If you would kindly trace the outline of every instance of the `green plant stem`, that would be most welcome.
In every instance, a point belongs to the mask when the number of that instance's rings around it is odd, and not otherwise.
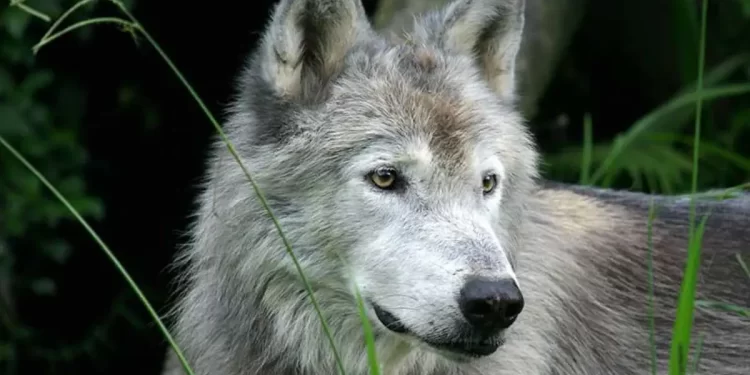
[[[698,343],[696,347],[696,355],[693,364],[691,374],[697,374],[698,372],[700,360],[700,355],[702,351],[703,344],[705,336],[702,333],[699,337]]]
[[[177,347],[172,337],[143,293],[113,253],[97,234],[89,225],[88,223],[58,190],[12,146],[6,141],[4,137],[0,136],[0,143],[7,149],[47,187],[66,207],[82,225],[93,239],[95,240],[125,279],[129,285],[137,295],[159,327],[169,342],[175,349],[180,359],[184,361],[184,357]],[[191,368],[185,368],[189,375],[193,375]]]
[[[117,17],[100,17],[98,18],[94,18],[78,22],[58,32],[45,37],[32,47],[32,51],[36,54],[40,48],[48,44],[62,36],[74,30],[91,25],[108,23],[121,25],[126,28],[138,29],[136,25],[132,23]]]
[[[92,0],[81,0],[61,16],[48,31],[45,36],[34,48],[35,53],[43,46],[71,31],[87,25],[102,23],[112,23],[121,25],[141,33],[163,59],[196,101],[204,113],[215,128],[252,186],[261,204],[269,215],[280,236],[282,241],[298,272],[319,318],[332,349],[338,369],[342,375],[345,374],[343,363],[334,342],[332,333],[329,326],[315,297],[311,286],[305,275],[297,258],[293,252],[290,244],[260,189],[239,157],[233,145],[227,138],[218,122],[208,109],[192,87],[158,44],[125,6],[119,0],[108,0],[129,18],[132,22],[114,17],[105,17],[79,22],[57,33],[53,34],[54,29],[68,16],[74,11],[84,5],[92,2]],[[164,332],[186,371],[192,375],[192,371],[174,341],[165,328]],[[152,316],[162,328],[163,326],[157,315]],[[150,311],[154,311],[144,298],[144,303]],[[108,256],[115,256],[107,249]],[[100,245],[104,245],[99,239]]]
[[[73,5],[60,16],[51,26],[46,33],[42,36],[41,40],[47,39],[54,30],[68,17],[74,12],[78,9],[96,0],[81,0]]]
[[[700,264],[700,245],[708,216],[704,216],[699,229],[700,233],[696,233],[695,223],[696,209],[696,202],[699,150],[703,97],[700,92],[703,88],[703,74],[705,58],[705,50],[707,15],[707,0],[703,0],[702,4],[699,55],[696,89],[697,100],[696,105],[693,159],[693,169],[691,187],[689,222],[690,237],[687,262],[678,301],[677,315],[674,323],[670,359],[670,374],[675,375],[685,374],[687,368],[695,306],[695,291]]]
[[[750,277],[750,269],[747,265],[745,261],[743,260],[742,255],[738,253],[737,255],[736,253],[736,257],[738,261],[738,262],[748,277],[749,279]]]
[[[264,195],[239,157],[233,145],[226,136],[218,122],[200,98],[192,87],[158,44],[121,2],[116,0],[109,0],[117,6],[133,23],[135,27],[147,40],[157,52],[161,56],[198,104],[213,125],[230,152],[239,165],[248,180],[252,186],[262,206],[266,210],[274,224],[280,237],[302,280],[306,290],[320,320],[326,335],[332,348],[337,365],[342,375],[345,374],[344,366],[335,344],[331,330],[314,295],[312,288],[303,271],[296,256],[293,251],[290,243],[284,234],[279,222],[273,214],[271,209],[266,200]]]
[[[359,291],[359,287],[355,284],[355,295],[358,309],[362,324],[367,352],[369,366],[371,375],[381,375],[380,366],[377,357],[373,331],[365,310],[364,302]]]
[[[649,207],[649,211],[647,229],[647,242],[648,256],[647,260],[648,282],[648,295],[649,303],[648,307],[649,323],[649,341],[651,349],[651,365],[652,375],[657,375],[657,358],[656,337],[655,310],[654,287],[653,258],[653,223],[656,217],[656,208],[652,199]]]
[[[24,4],[24,0],[10,0],[10,6],[14,6],[25,12],[46,22],[50,22],[50,17],[45,14],[34,9]]]
[[[580,183],[584,185],[589,183],[593,149],[592,123],[591,114],[587,112],[584,116],[583,126],[584,124],[584,140],[582,156],[582,162],[580,178]]]

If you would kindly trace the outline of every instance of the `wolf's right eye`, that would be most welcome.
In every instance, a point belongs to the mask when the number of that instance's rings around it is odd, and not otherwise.
[[[385,190],[389,190],[395,188],[398,177],[397,173],[395,169],[389,168],[379,168],[369,174],[369,178],[374,185],[381,189]]]

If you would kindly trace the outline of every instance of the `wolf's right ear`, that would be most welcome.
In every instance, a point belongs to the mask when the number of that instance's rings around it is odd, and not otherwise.
[[[323,92],[328,81],[341,69],[346,53],[356,42],[361,33],[371,29],[360,0],[281,0],[276,7],[270,24],[261,42],[260,63],[263,78],[282,98],[306,102],[313,101]]]

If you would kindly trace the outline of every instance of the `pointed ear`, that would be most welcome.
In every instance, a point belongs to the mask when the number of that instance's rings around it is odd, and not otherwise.
[[[370,29],[361,0],[281,0],[276,7],[270,24],[261,41],[260,61],[262,78],[281,96],[287,99],[306,101],[315,100],[325,89],[327,83],[341,68],[347,51],[353,46],[360,35]]]
[[[503,98],[513,100],[516,91],[515,76],[515,62],[521,43],[524,25],[525,0],[458,0],[448,6],[444,14],[443,45],[449,50],[473,56],[480,67],[491,88]]]

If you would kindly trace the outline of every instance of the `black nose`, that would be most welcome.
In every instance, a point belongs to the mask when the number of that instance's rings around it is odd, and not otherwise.
[[[476,278],[467,282],[461,290],[458,302],[461,311],[470,324],[479,329],[492,332],[507,328],[512,324],[523,309],[524,301],[520,290],[514,281],[510,279],[492,280]]]

